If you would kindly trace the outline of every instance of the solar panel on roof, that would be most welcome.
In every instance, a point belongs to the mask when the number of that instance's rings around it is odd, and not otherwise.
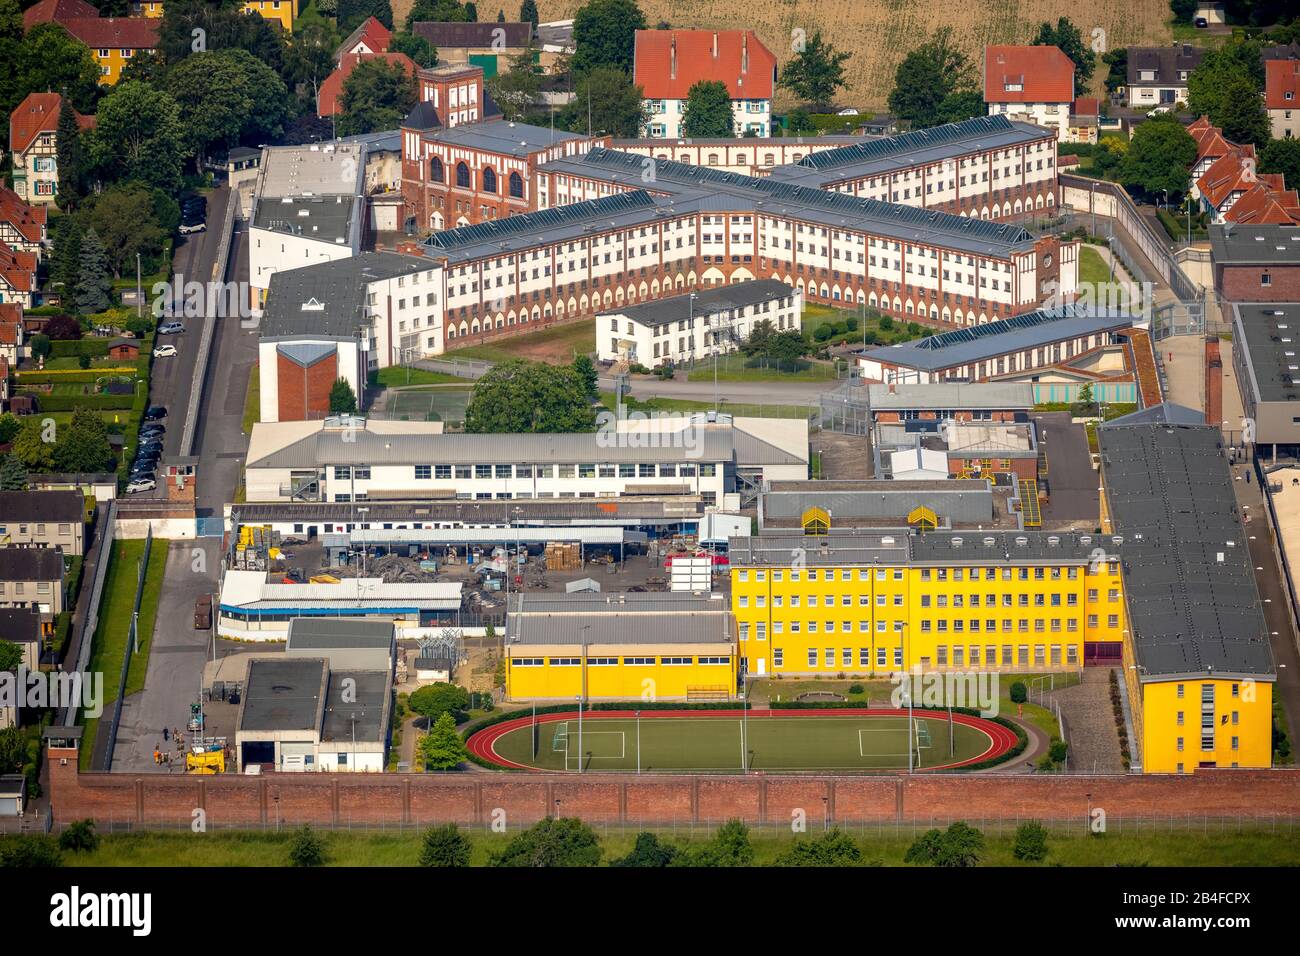
[[[912,131],[883,139],[810,154],[795,164],[807,168],[823,170],[939,145],[982,134],[992,134],[1012,129],[1011,123],[1004,115],[979,117],[930,129]]]

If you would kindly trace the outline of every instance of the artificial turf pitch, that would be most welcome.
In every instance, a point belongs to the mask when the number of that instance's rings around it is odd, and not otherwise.
[[[908,720],[905,714],[865,716],[750,716],[747,722],[738,717],[643,717],[638,728],[636,719],[624,717],[584,717],[580,744],[577,718],[539,721],[536,730],[537,754],[533,755],[534,729],[529,721],[495,736],[491,743],[492,754],[514,765],[552,771],[578,771],[580,753],[583,771],[718,771],[739,771],[744,760],[748,769],[777,771],[898,770],[908,768]],[[989,734],[976,727],[954,722],[951,750],[947,717],[930,714],[914,718],[913,766],[918,769],[950,765],[978,758],[994,746]]]

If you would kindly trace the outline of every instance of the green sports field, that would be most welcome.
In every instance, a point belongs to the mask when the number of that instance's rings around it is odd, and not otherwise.
[[[827,716],[751,716],[746,723],[741,717],[643,716],[638,725],[636,718],[588,716],[582,720],[581,738],[577,719],[539,721],[535,728],[527,718],[484,732],[487,739],[478,743],[485,755],[511,765],[550,771],[578,771],[580,754],[583,771],[737,771],[741,769],[779,771],[905,770],[909,767],[908,718],[891,712],[884,715]],[[947,718],[929,713],[915,718],[911,751],[914,768],[925,769],[976,760],[996,747],[991,735],[980,727],[954,722],[951,743]]]

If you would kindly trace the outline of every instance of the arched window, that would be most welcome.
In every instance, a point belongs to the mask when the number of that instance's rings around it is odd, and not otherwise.
[[[490,167],[484,167],[482,174],[483,191],[489,193],[496,194],[498,190],[497,185],[497,176],[494,170]]]
[[[509,179],[509,187],[510,197],[523,198],[524,194],[524,186],[522,177],[516,172],[511,172]]]
[[[456,169],[456,185],[459,187],[467,188],[471,187],[470,172],[467,165],[463,162],[458,162]]]
[[[435,156],[430,159],[430,180],[434,182],[445,182],[444,164],[439,157]]]

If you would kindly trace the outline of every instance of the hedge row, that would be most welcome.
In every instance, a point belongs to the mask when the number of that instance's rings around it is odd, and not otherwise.
[[[36,397],[41,412],[64,412],[85,409],[101,411],[126,410],[132,408],[134,399],[132,394],[119,395],[109,394],[77,395],[52,395],[41,393],[31,393]]]
[[[105,337],[85,338],[78,340],[51,340],[51,358],[75,358],[83,355],[93,358],[106,356],[112,339]]]
[[[19,371],[17,382],[19,386],[30,384],[86,384],[93,383],[105,376],[137,377],[142,370],[135,365],[125,365],[84,370],[80,369],[29,371]]]

